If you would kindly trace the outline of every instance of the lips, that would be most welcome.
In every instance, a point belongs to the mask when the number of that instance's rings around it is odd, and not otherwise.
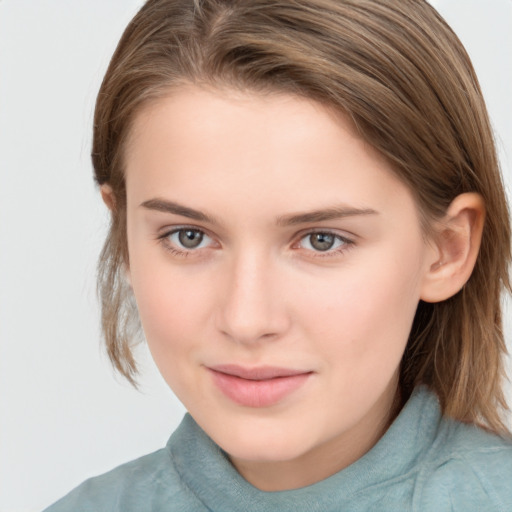
[[[264,366],[264,367],[247,368],[235,365],[220,365],[208,368],[212,376],[214,385],[229,399],[239,405],[256,408],[267,407],[278,404],[305,384],[313,372],[286,368]]]

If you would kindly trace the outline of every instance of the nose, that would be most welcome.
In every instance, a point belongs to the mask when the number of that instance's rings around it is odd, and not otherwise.
[[[266,339],[275,339],[283,335],[289,327],[289,320],[279,277],[280,272],[277,264],[263,254],[259,254],[253,250],[239,256],[225,269],[224,285],[220,291],[221,296],[219,302],[219,329],[226,336],[239,344],[253,344]]]

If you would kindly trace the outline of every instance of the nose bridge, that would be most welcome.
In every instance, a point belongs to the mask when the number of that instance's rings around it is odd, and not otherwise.
[[[274,337],[282,332],[285,327],[285,312],[278,295],[274,293],[276,282],[276,269],[274,260],[260,248],[248,247],[234,255],[227,271],[226,284],[222,301],[221,322],[221,330],[232,339],[241,343],[251,343],[265,338]]]

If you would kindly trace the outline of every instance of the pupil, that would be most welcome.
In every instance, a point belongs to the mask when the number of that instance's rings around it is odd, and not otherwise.
[[[310,242],[312,246],[316,249],[320,251],[324,251],[328,250],[332,248],[334,244],[334,236],[329,234],[321,233],[315,233],[310,236]]]
[[[191,248],[195,248],[200,245],[203,239],[203,235],[201,232],[193,230],[183,230],[179,232],[179,240],[183,247],[191,249]]]

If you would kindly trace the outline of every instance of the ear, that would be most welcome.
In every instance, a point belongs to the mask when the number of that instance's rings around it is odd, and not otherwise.
[[[109,209],[109,210],[114,211],[115,209],[115,197],[111,186],[107,184],[104,184],[100,186],[100,192],[103,200],[106,205]]]
[[[477,258],[480,246],[485,218],[485,208],[483,199],[478,193],[465,193],[456,197],[450,205],[445,216],[438,224],[431,242],[434,248],[432,260],[423,280],[420,298],[424,301],[433,303],[445,300],[453,296],[461,290],[471,275]]]

